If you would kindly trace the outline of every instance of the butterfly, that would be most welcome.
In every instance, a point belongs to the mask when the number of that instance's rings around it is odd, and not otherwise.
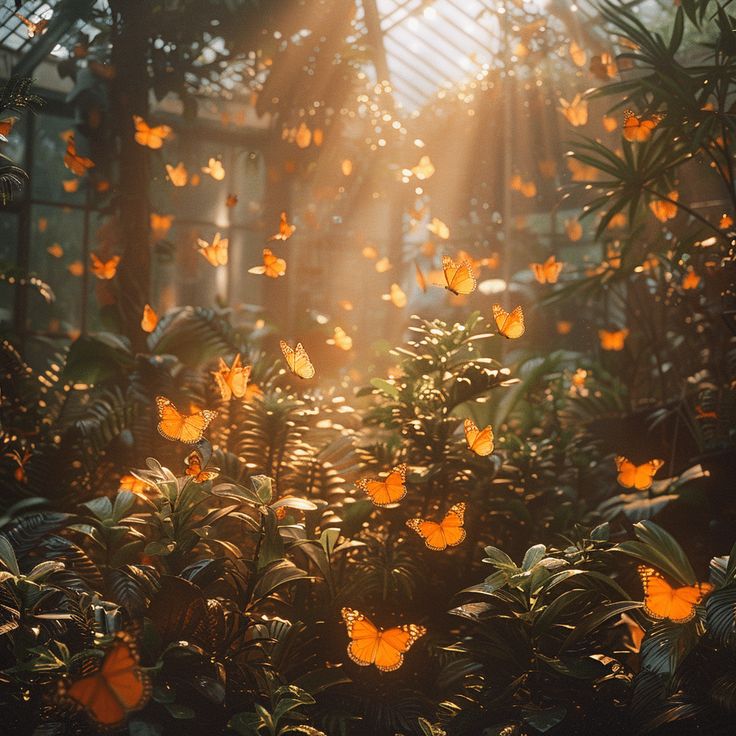
[[[689,268],[686,273],[682,280],[681,284],[683,289],[687,290],[691,290],[696,289],[700,282],[702,278],[691,268]]]
[[[618,121],[615,117],[607,115],[603,115],[602,119],[602,123],[604,128],[608,133],[612,132],[618,128]]]
[[[570,219],[565,221],[565,227],[566,233],[569,239],[574,242],[580,240],[583,234],[583,229],[581,223],[576,219]]]
[[[159,433],[167,439],[174,441],[179,441],[185,444],[193,444],[200,441],[206,428],[217,415],[216,411],[204,409],[188,415],[180,413],[171,400],[162,396],[156,396],[156,404],[158,409],[160,420],[157,426]]]
[[[211,244],[200,238],[197,239],[198,251],[211,265],[216,267],[228,264],[228,238],[221,238],[219,231],[217,232]]]
[[[277,278],[285,275],[286,267],[286,261],[274,255],[270,249],[263,249],[263,265],[250,268],[247,272],[254,274],[265,275],[270,278]]]
[[[571,59],[576,66],[581,67],[585,66],[587,59],[587,52],[574,40],[570,42],[568,51]]]
[[[448,239],[450,236],[450,228],[441,220],[439,218],[433,217],[431,222],[427,225],[427,229],[441,239]]]
[[[383,630],[379,629],[360,612],[349,608],[341,608],[341,616],[346,626],[348,635],[351,640],[347,650],[352,661],[361,666],[375,665],[379,670],[386,672],[398,669],[403,663],[404,655],[419,638],[426,634],[426,628],[415,624],[404,625]]]
[[[492,308],[493,317],[497,327],[498,333],[509,339],[515,339],[519,338],[524,334],[525,330],[523,311],[520,305],[514,308],[510,313],[505,310],[498,304],[494,304]]]
[[[650,617],[659,620],[667,619],[675,623],[686,623],[694,618],[696,611],[696,607],[715,587],[708,582],[676,588],[670,585],[659,572],[652,568],[640,564],[638,570],[644,591],[644,611]]]
[[[295,226],[288,223],[286,211],[282,211],[280,215],[279,232],[273,235],[269,239],[269,241],[276,240],[286,241],[292,236],[296,228]]]
[[[430,178],[435,172],[435,168],[428,155],[423,155],[418,164],[410,169],[412,173],[418,180],[425,180]]]
[[[16,116],[9,116],[4,118],[0,119],[0,142],[4,143],[8,142],[8,138],[15,124],[19,118]]]
[[[604,81],[615,77],[618,70],[617,65],[611,54],[607,53],[592,56],[589,68],[590,72],[596,77]]]
[[[598,331],[599,340],[602,350],[619,351],[623,350],[626,339],[629,333],[629,329],[623,328],[623,329],[611,331],[602,329]]]
[[[17,482],[22,483],[26,483],[28,479],[25,469],[25,465],[31,457],[32,453],[28,451],[24,451],[23,455],[17,450],[13,450],[13,451],[5,454],[5,456],[14,461],[17,467],[14,471],[14,477]]]
[[[312,140],[312,132],[304,122],[302,122],[296,132],[295,139],[296,144],[299,148],[304,149],[308,147]]]
[[[418,518],[407,519],[406,526],[414,531],[423,538],[427,547],[432,550],[437,551],[445,550],[449,546],[457,546],[465,540],[466,533],[463,527],[465,507],[465,503],[459,503],[452,506],[445,515],[442,521],[438,523]]]
[[[653,459],[638,466],[633,463],[624,456],[616,456],[615,461],[618,472],[617,482],[625,488],[635,488],[638,490],[647,490],[653,485],[653,477],[664,464],[664,461],[660,459]]]
[[[226,207],[231,208],[235,207],[238,203],[239,199],[237,194],[232,193],[227,196],[226,201]]]
[[[649,208],[657,219],[661,222],[665,222],[676,217],[678,209],[676,203],[679,198],[679,193],[676,191],[670,191],[667,196],[672,201],[664,200],[653,200],[649,202]]]
[[[64,159],[64,165],[76,175],[81,176],[85,175],[87,171],[95,166],[94,162],[89,158],[78,155],[75,142],[74,135],[70,133],[66,140],[67,144]]]
[[[346,333],[344,329],[335,325],[333,337],[327,340],[326,339],[327,344],[333,345],[345,351],[350,351],[353,346],[353,339]]]
[[[59,243],[54,243],[47,248],[47,252],[51,255],[56,258],[61,258],[64,254],[64,250]]]
[[[282,353],[291,372],[303,379],[311,379],[315,374],[315,370],[306,351],[300,342],[296,346],[293,350],[284,340],[280,340],[280,346]]]
[[[92,273],[98,278],[102,280],[109,280],[115,277],[118,265],[120,263],[121,257],[118,255],[112,257],[106,261],[102,261],[95,252],[91,252],[90,255]]]
[[[69,180],[62,180],[61,184],[64,192],[69,193],[73,193],[79,190],[80,179],[71,179]]]
[[[228,366],[222,357],[219,358],[218,370],[212,372],[221,395],[222,401],[230,401],[231,397],[241,398],[245,395],[252,368],[251,366],[242,366],[239,352],[235,357],[231,366]]]
[[[150,333],[155,329],[158,323],[158,317],[156,313],[150,305],[151,304],[145,304],[140,325],[142,330],[145,332]]]
[[[570,333],[573,327],[573,323],[567,320],[560,320],[556,322],[556,329],[559,335],[566,335]]]
[[[408,301],[405,293],[397,283],[391,283],[389,294],[382,294],[382,300],[389,301],[398,308],[404,308]]]
[[[723,213],[720,218],[719,223],[719,229],[727,229],[731,227],[734,222],[732,217],[728,213]]]
[[[33,38],[37,35],[41,35],[46,32],[49,21],[48,19],[40,19],[35,22],[31,21],[27,18],[19,13],[15,13],[15,16],[26,26],[28,38]]]
[[[466,260],[461,261],[458,266],[449,256],[444,255],[442,259],[442,266],[445,283],[444,288],[456,295],[466,295],[472,293],[476,287],[476,280],[470,263]]]
[[[213,468],[209,470],[202,470],[201,457],[197,451],[193,450],[185,460],[185,473],[193,479],[193,482],[200,484],[219,477],[219,468]]]
[[[155,489],[154,485],[131,474],[123,474],[118,481],[118,490],[125,490],[139,494],[145,494],[146,489]]]
[[[76,260],[68,264],[67,269],[73,276],[77,277],[81,277],[84,272],[84,266],[82,262],[78,260]]]
[[[555,256],[551,255],[544,263],[531,263],[530,267],[538,283],[543,284],[547,283],[552,284],[556,283],[563,267],[563,263],[556,261]]]
[[[149,220],[151,229],[155,238],[158,239],[164,238],[168,233],[172,226],[174,218],[174,215],[165,215],[151,212]]]
[[[366,245],[368,246],[363,247],[361,253],[364,258],[369,259],[376,259],[378,256],[378,252],[375,247],[370,245]]]
[[[170,182],[176,187],[183,187],[188,183],[189,177],[187,170],[183,162],[179,162],[175,167],[170,164],[166,164],[165,166]]]
[[[585,125],[588,120],[588,105],[587,101],[582,99],[582,95],[579,93],[569,102],[563,98],[559,98],[560,106],[559,110],[571,125],[575,127],[579,127]]]
[[[407,490],[405,484],[405,479],[407,468],[406,464],[402,464],[394,467],[383,481],[372,479],[362,479],[357,481],[356,485],[369,496],[374,505],[379,506],[386,506],[390,504],[396,503],[404,498],[407,494]]]
[[[125,638],[119,637],[106,653],[99,669],[76,680],[65,690],[65,695],[83,709],[86,714],[96,725],[107,729],[121,724],[130,712],[140,709],[148,700],[150,693],[150,683],[139,667],[137,654],[132,645]]]
[[[481,430],[476,425],[471,419],[467,418],[464,421],[464,432],[468,447],[471,451],[480,456],[486,456],[492,454],[494,447],[494,437],[492,428],[490,425]]]
[[[623,118],[622,135],[627,141],[634,142],[643,142],[647,141],[651,138],[652,132],[662,120],[664,116],[660,114],[654,114],[648,118],[637,116],[630,108],[623,111]]]
[[[167,125],[151,126],[141,117],[137,115],[132,116],[135,127],[135,133],[134,138],[137,143],[154,150],[161,148],[165,139],[171,134],[172,128]]]
[[[222,181],[225,177],[225,170],[222,163],[219,159],[210,157],[207,165],[201,168],[202,172],[211,176],[215,181]]]

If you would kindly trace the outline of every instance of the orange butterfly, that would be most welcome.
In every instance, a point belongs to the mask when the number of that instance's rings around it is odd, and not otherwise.
[[[470,263],[466,260],[461,261],[458,266],[449,256],[444,255],[442,259],[442,266],[444,278],[446,282],[444,288],[456,295],[466,295],[472,293],[476,288],[476,280]]]
[[[212,420],[216,417],[218,412],[204,409],[188,415],[180,413],[168,398],[157,395],[156,400],[160,420],[157,426],[159,433],[167,439],[174,441],[179,441],[185,444],[193,444],[198,442],[202,439],[204,431]]]
[[[82,262],[76,259],[67,266],[68,271],[75,277],[81,277],[84,272],[84,266]]]
[[[211,244],[200,238],[197,239],[198,251],[212,266],[216,267],[228,264],[228,238],[221,238],[219,231],[217,232]]]
[[[64,165],[73,172],[76,176],[82,176],[86,174],[88,170],[95,166],[95,163],[90,159],[77,154],[74,136],[71,132],[67,137],[67,145],[64,160]]]
[[[353,346],[353,339],[346,333],[344,329],[335,325],[333,337],[326,340],[327,344],[333,345],[345,351],[350,351]]]
[[[347,651],[352,661],[361,666],[375,665],[379,670],[386,672],[398,669],[403,663],[404,655],[419,638],[426,634],[426,628],[415,624],[404,625],[383,630],[379,629],[360,612],[349,608],[342,608],[341,613],[350,641]]]
[[[719,223],[719,229],[728,229],[733,225],[734,221],[732,217],[727,213],[723,213],[720,218]]]
[[[596,77],[604,81],[615,77],[618,70],[617,64],[613,57],[610,53],[601,53],[603,54],[592,56],[589,68],[590,72]]]
[[[492,312],[497,327],[498,333],[509,339],[515,339],[519,338],[524,334],[525,330],[523,311],[520,305],[514,308],[510,313],[505,310],[498,304],[494,304],[492,308]]]
[[[90,252],[91,270],[96,277],[102,280],[109,280],[115,277],[118,265],[121,259],[121,257],[117,255],[106,261],[102,261],[94,252]]]
[[[161,125],[152,127],[141,117],[137,115],[132,116],[135,127],[135,133],[134,137],[135,141],[141,145],[154,150],[161,148],[165,139],[171,134],[172,130],[170,126],[166,125]]]
[[[315,374],[315,370],[306,351],[300,342],[296,346],[293,350],[284,340],[280,340],[280,347],[290,371],[302,379],[311,379]]]
[[[0,120],[0,142],[4,143],[8,142],[8,138],[15,124],[19,118],[16,116],[8,116]]]
[[[238,195],[233,193],[232,193],[227,196],[226,201],[226,205],[228,208],[232,208],[236,206],[239,200]]]
[[[252,366],[242,366],[239,352],[235,357],[230,367],[220,356],[218,370],[212,372],[221,395],[223,401],[230,401],[231,397],[242,398],[246,393],[249,379],[251,374]]]
[[[131,643],[121,637],[116,640],[106,654],[99,669],[76,680],[65,691],[65,695],[83,708],[86,714],[97,726],[107,729],[117,726],[122,723],[130,712],[138,710],[144,706],[150,696],[150,683],[139,667],[137,654]]]
[[[286,241],[292,236],[295,231],[296,227],[288,223],[286,211],[281,211],[280,217],[279,232],[273,235],[269,239],[269,241],[276,240]]]
[[[649,208],[657,219],[661,222],[665,222],[676,217],[678,209],[676,203],[679,198],[679,193],[676,191],[672,191],[667,194],[669,200],[653,200],[649,202]]]
[[[556,324],[556,329],[559,335],[566,335],[570,333],[574,324],[570,321],[566,320],[559,320]]]
[[[571,241],[575,242],[581,239],[583,233],[583,229],[581,223],[576,219],[570,219],[565,221],[565,229],[568,237]]]
[[[141,321],[141,328],[144,332],[151,333],[156,327],[158,323],[158,317],[156,313],[150,305],[151,304],[145,304]]]
[[[219,477],[219,468],[213,468],[209,470],[203,470],[201,464],[201,457],[197,451],[193,450],[185,460],[185,471],[186,475],[191,477],[195,483],[200,484]]]
[[[161,239],[167,235],[172,226],[174,219],[174,215],[166,215],[155,213],[151,213],[149,219],[150,225],[154,238]]]
[[[187,170],[183,162],[179,162],[175,167],[170,164],[166,164],[165,166],[170,182],[176,187],[183,187],[188,183],[189,175]]]
[[[579,93],[569,102],[563,98],[559,98],[560,106],[559,110],[572,126],[577,127],[585,125],[588,120],[588,101],[583,99],[581,94]]]
[[[691,290],[696,289],[699,284],[700,284],[701,278],[692,268],[688,268],[684,277],[683,277],[681,285],[684,290]]]
[[[28,479],[25,469],[25,465],[31,457],[32,453],[25,450],[22,456],[18,450],[13,450],[13,451],[5,454],[5,456],[13,460],[17,466],[14,472],[14,477],[17,482],[22,483],[26,483]]]
[[[221,161],[218,159],[210,157],[207,165],[201,168],[202,172],[207,174],[217,181],[222,181],[225,177],[225,170]]]
[[[576,66],[581,67],[585,66],[587,59],[587,53],[575,40],[571,40],[569,47],[569,54],[571,59]]]
[[[622,329],[613,331],[600,329],[598,333],[601,349],[611,351],[619,351],[623,350],[626,338],[628,337],[629,331],[626,327]]]
[[[62,187],[65,193],[72,193],[77,192],[79,188],[80,180],[78,179],[73,179],[69,180],[62,180]]]
[[[127,490],[137,494],[145,495],[145,491],[149,489],[155,489],[155,486],[130,474],[125,474],[120,477],[118,485],[119,490]]]
[[[652,132],[662,120],[664,116],[660,114],[653,114],[650,118],[646,118],[638,116],[630,109],[625,109],[623,115],[623,128],[622,132],[623,136],[627,141],[634,142],[643,142],[647,141],[651,138]]]
[[[492,428],[490,425],[481,430],[476,425],[471,419],[467,418],[464,421],[464,432],[468,447],[471,451],[480,456],[486,456],[492,454],[494,447],[494,437]]]
[[[441,239],[448,239],[450,236],[450,228],[441,220],[439,218],[433,217],[431,221],[427,226],[427,229]]]
[[[625,488],[635,488],[638,490],[647,490],[653,485],[653,477],[664,464],[664,461],[660,459],[653,459],[638,466],[633,463],[624,456],[616,456],[615,461],[618,472],[617,482]]]
[[[27,34],[28,38],[32,38],[37,35],[41,35],[46,32],[49,21],[48,19],[40,19],[35,22],[31,21],[27,18],[19,13],[15,13],[15,14],[27,28]]]
[[[416,166],[412,167],[411,171],[418,180],[425,180],[430,178],[435,172],[435,168],[428,155],[423,155]]]
[[[556,283],[563,267],[563,263],[556,261],[555,255],[551,255],[544,263],[531,263],[530,267],[537,281],[541,284],[547,283],[552,284]]]
[[[676,588],[670,585],[659,572],[650,567],[641,565],[637,567],[644,590],[644,611],[650,617],[659,620],[667,619],[675,623],[686,623],[694,618],[697,606],[702,602],[703,598],[713,591],[714,586],[708,582]]]
[[[381,298],[385,301],[390,301],[395,306],[400,309],[405,307],[408,301],[405,293],[397,283],[391,283],[389,294],[383,294]]]
[[[459,503],[452,506],[446,514],[441,522],[437,523],[418,518],[407,519],[406,526],[414,531],[423,538],[427,547],[432,550],[437,551],[445,550],[449,546],[456,546],[463,542],[466,536],[466,532],[462,527],[464,521],[465,503]]]
[[[396,503],[404,498],[407,494],[407,490],[405,484],[405,479],[407,468],[406,464],[402,464],[393,468],[388,475],[385,480],[363,479],[357,481],[356,485],[369,496],[374,505],[379,506],[386,506],[390,504]]]
[[[56,258],[61,258],[64,254],[64,250],[59,243],[54,243],[47,248],[47,252],[51,255]]]
[[[263,265],[250,268],[247,272],[254,274],[265,275],[270,278],[277,278],[285,275],[286,267],[286,261],[274,255],[270,249],[263,249]]]

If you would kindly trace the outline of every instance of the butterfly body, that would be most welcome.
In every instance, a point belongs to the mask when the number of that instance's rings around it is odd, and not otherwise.
[[[626,339],[629,333],[628,329],[624,328],[619,330],[610,331],[606,330],[599,330],[598,334],[601,346],[603,350],[615,351],[619,351],[623,350]]]
[[[121,257],[117,255],[112,257],[106,261],[101,260],[97,254],[93,252],[90,253],[91,269],[92,273],[99,279],[104,280],[110,280],[115,277],[118,265],[120,263]]]
[[[444,288],[456,295],[466,295],[472,293],[476,287],[476,280],[470,263],[466,260],[462,260],[458,266],[450,257],[445,255],[442,259],[442,266],[445,283]]]
[[[199,453],[194,449],[185,460],[185,473],[196,483],[200,484],[209,480],[213,480],[219,476],[219,468],[211,468],[208,470],[203,470]]]
[[[374,505],[379,506],[385,506],[396,503],[404,498],[407,492],[405,481],[407,468],[406,464],[402,464],[393,468],[384,480],[368,479],[362,479],[357,481],[356,485],[369,496]]]
[[[525,331],[524,317],[521,305],[516,307],[509,313],[498,304],[494,304],[492,310],[498,333],[509,339],[516,339],[522,336]]]
[[[693,585],[676,588],[670,585],[658,571],[644,565],[639,565],[638,570],[644,590],[644,611],[650,617],[659,620],[667,619],[675,623],[686,623],[694,618],[697,607],[707,595],[713,591],[714,587],[711,583],[697,583]]]
[[[151,126],[141,117],[137,115],[133,115],[133,120],[135,127],[134,139],[138,144],[151,149],[156,150],[161,148],[165,139],[171,134],[172,130],[170,126],[165,125],[155,126]]]
[[[417,518],[408,519],[406,526],[421,536],[428,548],[435,551],[443,551],[449,546],[456,546],[463,542],[466,536],[466,532],[463,527],[464,520],[465,504],[459,503],[452,506],[440,523]]]
[[[615,461],[618,472],[617,482],[622,486],[626,488],[635,488],[638,490],[648,490],[652,485],[654,476],[660,468],[664,465],[664,461],[660,459],[653,459],[638,466],[633,463],[624,456],[616,456]]]
[[[538,283],[543,284],[555,284],[564,265],[560,262],[556,261],[555,256],[551,255],[544,263],[531,263],[530,267]]]
[[[210,244],[205,240],[198,238],[198,251],[207,261],[211,265],[215,267],[227,265],[228,261],[228,239],[221,237],[218,231]]]
[[[275,279],[285,275],[286,267],[286,261],[273,254],[271,250],[267,248],[263,250],[263,265],[250,268],[248,272],[254,274],[263,275]]]
[[[269,241],[277,240],[286,241],[292,236],[296,229],[294,225],[289,224],[286,212],[282,211],[280,215],[279,231],[270,237]]]
[[[201,440],[204,432],[211,421],[217,415],[217,411],[205,410],[197,411],[188,415],[179,412],[171,400],[162,396],[156,396],[156,402],[160,419],[157,428],[160,434],[167,439],[174,441],[179,441],[185,444],[195,444]]]

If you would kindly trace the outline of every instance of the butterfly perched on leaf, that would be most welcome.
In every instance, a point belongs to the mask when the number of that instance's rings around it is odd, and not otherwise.
[[[63,689],[63,699],[72,701],[75,706],[83,711],[97,729],[111,729],[122,724],[130,713],[140,709],[146,704],[150,696],[151,686],[148,678],[139,667],[138,655],[132,642],[125,637],[119,636],[107,651],[98,667],[93,659],[86,661],[81,676]]]
[[[675,623],[685,623],[693,619],[696,613],[696,608],[708,594],[713,591],[714,586],[707,582],[677,588],[670,585],[659,572],[652,568],[644,565],[639,565],[638,570],[644,591],[644,610],[647,615],[656,620],[669,620]]]
[[[151,149],[156,150],[161,148],[165,139],[171,134],[172,129],[169,125],[150,126],[141,116],[133,115],[133,120],[135,127],[135,132],[134,139],[138,144]]]
[[[228,264],[228,238],[222,238],[218,231],[214,237],[212,243],[208,243],[205,239],[197,238],[197,243],[198,251],[211,265],[216,267]]]
[[[178,187],[185,187],[189,180],[189,174],[183,162],[179,162],[175,167],[170,164],[165,165],[168,177],[173,186]]]
[[[531,263],[530,267],[537,282],[541,284],[553,284],[557,282],[560,273],[563,267],[563,263],[556,260],[555,256],[551,255],[542,263]]]
[[[402,464],[393,468],[384,480],[368,479],[361,479],[356,482],[357,487],[367,494],[375,506],[385,506],[396,503],[404,498],[408,492],[405,483],[407,468],[406,464]]]
[[[623,118],[622,135],[627,141],[634,142],[644,142],[650,139],[653,131],[665,116],[658,114],[654,114],[649,117],[637,116],[630,108],[623,111]]]
[[[468,447],[471,451],[480,456],[486,456],[492,454],[494,447],[494,437],[492,428],[490,425],[480,430],[471,419],[467,418],[464,421],[464,433]]]
[[[185,458],[185,471],[186,475],[192,478],[193,482],[200,484],[219,477],[219,468],[203,469],[201,462],[202,458],[195,449]]]
[[[285,259],[279,258],[273,254],[271,250],[267,248],[263,250],[263,265],[251,267],[248,271],[248,273],[262,275],[275,279],[285,275],[286,267],[286,263]]]
[[[93,168],[95,164],[90,158],[84,157],[77,153],[74,135],[71,132],[66,139],[66,149],[64,157],[64,165],[76,175],[81,176],[85,175],[89,169]]]
[[[118,254],[103,262],[96,253],[90,252],[91,269],[92,273],[99,279],[104,280],[110,280],[115,277],[121,258]]]
[[[417,518],[407,519],[406,526],[414,531],[422,538],[429,549],[436,551],[443,551],[449,546],[456,546],[463,542],[466,536],[466,532],[463,527],[465,508],[465,503],[459,503],[452,506],[445,515],[441,522],[435,522]]]
[[[280,340],[280,346],[281,350],[290,371],[297,376],[304,379],[311,379],[315,374],[315,370],[306,351],[301,343],[297,343],[296,347],[292,349],[284,340]]]
[[[145,304],[141,321],[141,329],[147,333],[151,333],[156,327],[158,323],[158,317],[156,313],[150,305],[151,304]]]
[[[624,347],[626,338],[628,337],[629,331],[626,327],[621,329],[611,331],[602,329],[598,331],[599,340],[602,349],[609,351],[622,351]]]
[[[207,174],[217,181],[222,181],[225,177],[225,170],[220,159],[209,157],[207,165],[202,167],[201,169],[203,173]]]
[[[229,367],[222,357],[219,358],[218,370],[212,372],[221,395],[222,401],[230,401],[231,397],[240,398],[245,396],[252,368],[251,366],[242,366],[240,353],[238,353],[233,360],[232,365]]]
[[[204,409],[188,414],[180,413],[171,400],[162,396],[156,396],[156,403],[160,419],[157,426],[159,433],[168,440],[179,441],[185,444],[194,444],[200,441],[206,428],[217,415],[217,411]]]
[[[516,339],[521,337],[525,331],[524,317],[522,308],[520,305],[514,308],[511,312],[507,312],[498,304],[494,304],[492,308],[493,317],[499,334],[509,339]]]
[[[652,459],[640,465],[636,465],[623,456],[616,456],[615,461],[618,472],[617,482],[625,488],[635,488],[638,490],[647,490],[652,486],[654,476],[664,464],[664,461],[660,459]]]
[[[456,295],[466,295],[472,293],[476,287],[476,280],[471,266],[468,260],[463,260],[457,265],[449,256],[444,255],[442,259],[442,269],[445,282],[444,288]]]
[[[269,241],[277,240],[284,241],[288,240],[292,236],[296,229],[296,227],[288,222],[286,211],[282,211],[280,215],[279,231],[270,237]]]
[[[341,613],[350,641],[347,651],[352,661],[361,666],[375,665],[379,670],[386,672],[398,669],[403,663],[404,655],[418,639],[426,634],[426,627],[413,624],[404,625],[383,630],[378,628],[363,614],[354,609],[342,608]]]

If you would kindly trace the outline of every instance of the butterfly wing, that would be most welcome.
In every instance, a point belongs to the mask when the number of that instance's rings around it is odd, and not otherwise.
[[[418,639],[426,633],[426,628],[413,624],[393,627],[381,632],[378,646],[374,658],[374,664],[380,670],[385,672],[397,670],[403,663],[404,655]]]
[[[615,461],[618,472],[617,482],[622,486],[626,488],[633,488],[636,480],[636,466],[624,456],[616,456]]]
[[[202,410],[190,415],[185,415],[179,412],[170,400],[162,396],[157,396],[156,401],[160,418],[158,425],[158,430],[161,435],[170,440],[177,441],[187,444],[193,444],[201,440],[205,429],[218,412],[207,410]]]
[[[448,511],[440,525],[442,529],[447,546],[456,546],[463,542],[466,536],[466,532],[463,527],[466,504],[461,502],[452,506]]]
[[[653,459],[636,467],[634,478],[634,485],[637,490],[647,490],[652,486],[654,476],[664,464],[664,461],[660,459]]]
[[[151,333],[156,327],[158,323],[158,317],[152,307],[148,303],[144,307],[141,323],[141,327],[144,332]]]
[[[222,400],[228,402],[232,397],[232,391],[230,386],[224,376],[222,371],[211,372],[215,380],[221,395]]]
[[[466,418],[464,425],[465,436],[469,449],[480,456],[486,456],[492,453],[494,448],[494,438],[492,428],[489,426],[480,431],[472,420]]]
[[[380,632],[365,616],[356,610],[348,608],[342,608],[341,614],[351,641],[348,645],[348,654],[352,661],[361,666],[368,666],[374,663],[380,640]]]
[[[293,350],[286,342],[282,340],[280,346],[285,359],[290,370],[299,377],[305,379],[311,379],[315,374],[315,370],[306,351],[300,342],[296,346]]]
[[[356,485],[369,496],[374,505],[379,506],[385,506],[400,501],[406,496],[407,490],[405,484],[405,479],[407,466],[403,464],[392,469],[385,480],[363,479],[357,481]]]
[[[651,617],[659,620],[668,619],[675,623],[685,623],[691,620],[695,615],[696,607],[708,593],[714,589],[710,583],[699,583],[695,585],[674,588],[665,580],[661,574],[652,568],[640,565],[638,570],[644,591],[644,611]]]
[[[245,395],[251,371],[251,366],[244,366],[240,365],[240,355],[238,354],[230,370],[227,382],[232,393],[236,398],[241,398]]]
[[[522,306],[515,307],[510,313],[505,311],[500,305],[494,304],[492,309],[494,318],[499,334],[510,339],[515,339],[520,337],[524,334],[525,328]]]
[[[442,527],[439,523],[419,518],[413,518],[406,521],[406,526],[416,532],[424,541],[426,546],[430,549],[436,551],[441,551],[447,548],[447,541]]]
[[[476,287],[476,280],[469,262],[465,259],[457,266],[449,256],[443,256],[442,260],[444,277],[446,282],[446,288],[456,295],[462,294],[467,295],[474,291]]]

